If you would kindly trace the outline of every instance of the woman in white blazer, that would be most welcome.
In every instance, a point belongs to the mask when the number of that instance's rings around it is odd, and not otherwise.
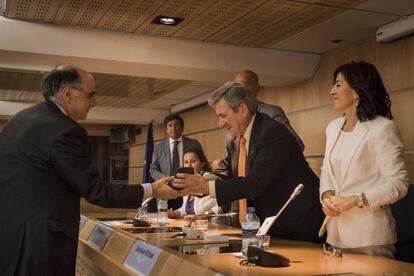
[[[327,230],[327,242],[333,246],[343,250],[371,255],[387,256],[392,258],[395,251],[396,233],[395,222],[391,212],[390,205],[406,195],[409,182],[403,158],[403,148],[396,125],[392,120],[391,103],[380,76],[374,65],[362,61],[349,63],[338,67],[334,73],[334,85],[330,92],[334,103],[334,108],[344,113],[343,117],[333,120],[326,129],[326,145],[320,180],[320,192],[322,207],[326,216],[320,231],[320,236]]]
[[[217,204],[217,200],[208,196],[199,196],[191,194],[183,197],[183,202],[182,206],[178,209],[174,211],[172,209],[168,211],[168,216],[171,218],[178,217],[182,217],[188,215],[205,214],[206,212],[211,213],[218,213],[221,211]],[[210,172],[211,168],[204,153],[201,149],[197,148],[190,148],[184,152],[183,159],[183,163],[184,167],[193,167],[195,173],[202,174],[205,179],[212,180],[216,180],[219,178]]]

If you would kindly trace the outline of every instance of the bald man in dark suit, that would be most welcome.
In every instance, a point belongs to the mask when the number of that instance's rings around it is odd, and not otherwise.
[[[0,272],[1,276],[18,275],[75,275],[75,271],[80,215],[80,198],[84,197],[87,201],[104,207],[127,208],[137,208],[145,197],[175,198],[180,194],[166,185],[168,177],[151,184],[133,185],[112,185],[103,181],[88,156],[87,134],[85,129],[76,122],[86,119],[88,112],[95,104],[95,82],[92,75],[81,69],[65,65],[49,72],[42,81],[42,90],[45,100],[16,114],[6,125],[0,135],[0,167],[2,172],[0,176]]]
[[[304,143],[296,132],[291,125],[284,111],[281,107],[276,105],[272,105],[259,101],[257,103],[258,111],[267,115],[287,128],[292,135],[294,136],[301,150],[304,151],[305,147]],[[234,82],[240,82],[245,84],[253,94],[256,99],[260,91],[259,79],[256,73],[252,71],[248,70],[244,70],[237,73],[234,78]]]

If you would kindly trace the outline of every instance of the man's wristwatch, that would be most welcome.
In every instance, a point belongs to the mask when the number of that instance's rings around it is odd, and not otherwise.
[[[356,205],[360,208],[363,208],[364,205],[363,196],[361,193],[356,195],[357,199],[357,204],[359,205]]]

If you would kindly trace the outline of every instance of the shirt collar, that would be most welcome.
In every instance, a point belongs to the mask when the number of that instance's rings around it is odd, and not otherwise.
[[[175,141],[179,141],[182,142],[183,140],[182,136],[181,136],[176,140],[175,140],[171,138],[169,138],[169,143],[171,144],[175,142]]]
[[[68,114],[58,102],[55,98],[50,98],[50,101],[58,107],[61,112],[67,116],[69,116]]]
[[[252,117],[252,118],[243,135],[243,136],[246,140],[246,144],[248,145],[250,140],[251,134],[252,129],[254,120],[255,120],[256,114]]]

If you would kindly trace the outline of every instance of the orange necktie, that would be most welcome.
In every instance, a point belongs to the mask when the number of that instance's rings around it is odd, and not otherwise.
[[[246,161],[247,157],[246,144],[246,140],[242,135],[240,138],[239,150],[238,167],[238,176],[241,177],[245,177],[246,175]],[[242,226],[242,222],[245,218],[247,210],[247,203],[246,199],[240,199],[239,202],[239,221]]]

